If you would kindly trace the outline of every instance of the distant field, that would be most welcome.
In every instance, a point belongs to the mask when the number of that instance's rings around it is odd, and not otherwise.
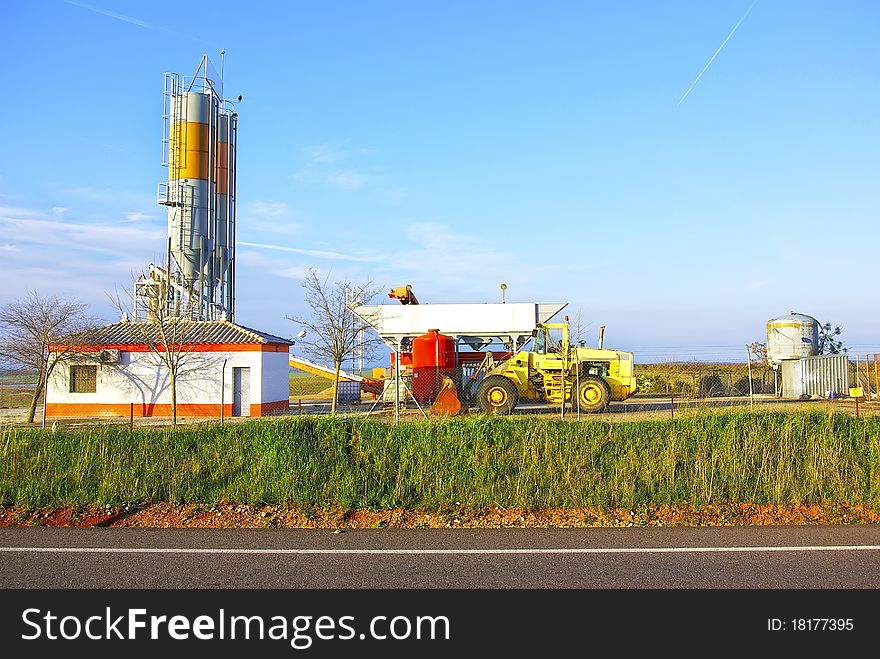
[[[11,409],[15,408],[26,407],[30,405],[34,385],[36,381],[36,375],[24,373],[0,373],[0,409]]]
[[[292,370],[289,379],[289,394],[291,398],[295,398],[299,396],[309,396],[320,393],[332,385],[332,381],[327,379],[298,371]]]
[[[32,385],[36,383],[36,374],[18,373],[0,373],[0,385],[24,384],[28,385]]]
[[[30,405],[33,388],[29,387],[9,386],[4,385],[0,387],[0,409],[9,409],[13,408],[26,407]]]

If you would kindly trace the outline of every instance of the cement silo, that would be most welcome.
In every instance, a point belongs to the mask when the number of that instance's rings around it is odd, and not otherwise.
[[[181,315],[200,320],[234,319],[234,303],[235,219],[237,114],[232,103],[222,99],[222,76],[217,76],[206,54],[191,79],[171,72],[165,74],[163,143],[165,147],[164,165],[168,167],[168,181],[159,185],[158,202],[167,207],[168,221],[166,267],[151,267],[151,274],[162,286],[153,285],[151,290],[169,315]]]
[[[769,363],[775,367],[784,360],[797,359],[817,355],[819,348],[819,321],[813,317],[805,314],[792,312],[788,315],[772,319],[767,322],[767,358]]]
[[[233,112],[224,112],[222,105],[219,117],[215,178],[217,198],[214,237],[214,280],[219,288],[216,299],[225,311],[228,318],[232,319],[234,308],[234,263],[236,210],[235,206],[237,121],[237,114]]]

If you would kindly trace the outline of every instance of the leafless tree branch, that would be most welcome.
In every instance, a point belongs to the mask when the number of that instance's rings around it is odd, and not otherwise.
[[[0,363],[36,372],[37,380],[28,412],[28,421],[33,423],[37,403],[45,388],[48,379],[58,364],[76,358],[71,337],[98,324],[99,320],[88,314],[87,304],[68,298],[54,295],[44,296],[34,290],[26,293],[24,297],[0,307]],[[57,345],[63,337],[67,345]]]
[[[335,415],[340,370],[345,359],[358,351],[363,351],[365,358],[370,357],[381,342],[364,319],[359,317],[350,310],[352,306],[367,304],[383,287],[375,287],[372,280],[361,283],[354,283],[349,280],[341,280],[331,283],[329,274],[322,279],[317,270],[311,267],[307,272],[302,285],[305,291],[305,301],[311,312],[308,316],[285,316],[305,330],[307,334],[301,341],[304,353],[320,361],[328,361],[333,364],[335,372],[331,413]]]

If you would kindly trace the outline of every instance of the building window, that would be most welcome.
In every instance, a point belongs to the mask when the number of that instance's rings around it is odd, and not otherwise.
[[[93,365],[79,365],[70,367],[70,393],[96,393],[97,375],[97,366]]]

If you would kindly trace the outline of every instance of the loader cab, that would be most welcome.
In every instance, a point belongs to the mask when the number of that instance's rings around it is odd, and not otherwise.
[[[540,325],[534,330],[533,335],[535,340],[534,345],[534,352],[541,354],[559,354],[564,352],[568,345],[568,327],[564,324],[546,324]]]

